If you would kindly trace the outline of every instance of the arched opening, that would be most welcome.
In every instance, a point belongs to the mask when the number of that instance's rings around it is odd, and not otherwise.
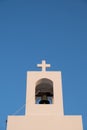
[[[44,79],[39,79],[41,80],[37,81],[35,91],[35,103],[38,104],[53,104],[53,95],[54,97],[53,92],[53,82],[50,80],[46,78],[42,78]]]

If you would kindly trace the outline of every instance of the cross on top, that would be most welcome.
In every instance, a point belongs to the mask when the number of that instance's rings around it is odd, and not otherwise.
[[[42,68],[42,71],[46,71],[46,68],[50,68],[52,66],[50,64],[46,64],[46,61],[44,60],[42,60],[42,64],[37,64],[37,68],[38,67]]]

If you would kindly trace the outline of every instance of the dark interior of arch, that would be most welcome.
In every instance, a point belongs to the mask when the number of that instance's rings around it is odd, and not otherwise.
[[[44,78],[42,79],[40,79],[36,84],[35,92],[35,96],[36,104],[52,104],[53,102],[53,82],[51,80]]]

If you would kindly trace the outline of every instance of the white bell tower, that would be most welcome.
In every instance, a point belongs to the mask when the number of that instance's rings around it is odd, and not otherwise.
[[[27,75],[27,89],[26,104],[26,115],[61,115],[62,117],[63,113],[63,104],[62,91],[61,76],[61,72],[56,72],[46,71],[46,68],[51,66],[49,65],[51,64],[46,64],[43,60],[41,65],[39,64],[36,66],[41,67],[42,67],[42,71],[38,72],[37,71],[33,72],[28,72]],[[40,86],[40,90],[38,91],[45,91],[46,87],[50,86],[49,87],[48,89],[50,89],[51,86],[53,89],[53,100],[52,104],[36,104],[35,97],[35,91],[36,87],[37,87]],[[42,86],[42,90],[41,89],[41,84]]]
[[[82,121],[82,117],[80,116],[65,116],[63,110],[63,104],[62,89],[62,85],[61,72],[59,71],[46,71],[46,68],[51,66],[50,64],[46,64],[46,61],[44,60],[43,59],[42,64],[38,64],[37,67],[41,67],[42,69],[42,71],[31,71],[27,72],[27,82],[26,101],[26,111],[24,116],[9,116],[8,119],[7,130],[14,130],[14,128],[17,130],[47,130],[45,129],[50,130],[83,130]]]

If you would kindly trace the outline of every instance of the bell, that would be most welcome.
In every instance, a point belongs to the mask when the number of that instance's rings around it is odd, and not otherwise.
[[[44,95],[41,97],[41,102],[40,100],[39,104],[50,104],[50,103],[46,95]]]

